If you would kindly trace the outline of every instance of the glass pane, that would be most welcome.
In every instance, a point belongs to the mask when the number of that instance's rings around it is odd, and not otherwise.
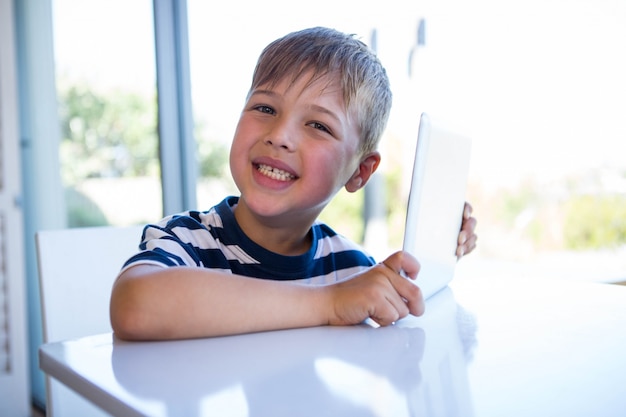
[[[558,0],[549,2],[533,1],[517,5],[499,2],[455,2],[452,8],[448,2],[429,1],[427,50],[429,55],[422,92],[432,112],[452,120],[473,139],[472,175],[469,198],[473,202],[479,222],[480,250],[470,263],[485,274],[611,282],[626,281],[626,125],[622,122],[626,109],[626,63],[616,52],[626,49],[626,2],[610,0],[603,2]]]
[[[206,169],[197,191],[200,208],[209,208],[227,192],[234,193],[225,156],[248,88],[256,58],[267,43],[288,32],[310,26],[328,26],[356,34],[371,45],[371,30],[377,29],[377,51],[390,76],[395,101],[387,131],[381,143],[383,178],[387,217],[381,240],[386,243],[384,251],[401,248],[406,197],[420,111],[427,111],[449,129],[474,139],[468,197],[478,220],[479,247],[462,264],[467,274],[514,273],[540,277],[609,281],[626,281],[626,125],[622,120],[626,110],[626,63],[617,52],[626,49],[626,3],[617,0],[569,2],[565,0],[550,2],[531,1],[518,6],[496,2],[425,1],[421,2],[321,1],[305,11],[290,1],[264,2],[212,2],[189,0],[190,48],[194,112],[202,166],[216,168],[215,173]],[[363,242],[362,193],[351,195],[343,194],[326,210],[325,219],[340,232]],[[419,22],[425,20],[423,44],[418,44]]]
[[[54,26],[57,88],[59,100],[59,115],[62,131],[62,140],[60,152],[62,176],[66,195],[69,226],[74,227],[100,225],[125,225],[154,221],[162,216],[162,206],[156,108],[156,71],[155,66],[152,4],[150,0],[125,1],[71,0],[54,0]]]

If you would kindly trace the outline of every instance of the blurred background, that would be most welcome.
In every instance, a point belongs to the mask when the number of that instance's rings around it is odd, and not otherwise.
[[[406,194],[420,111],[425,111],[450,130],[473,138],[473,151],[468,199],[475,208],[480,244],[474,258],[535,264],[545,274],[597,280],[626,280],[626,124],[622,122],[626,109],[626,65],[619,52],[626,49],[626,3],[618,0],[533,0],[521,3],[483,0],[393,2],[384,6],[374,1],[319,1],[305,13],[286,1],[273,2],[271,7],[257,2],[215,2],[188,0],[189,63],[195,152],[197,156],[197,207],[207,209],[228,193],[235,193],[227,164],[228,149],[258,54],[267,43],[290,31],[320,24],[355,34],[376,49],[391,78],[394,95],[393,113],[381,149],[383,160],[378,183],[368,192],[379,193],[373,210],[364,210],[365,193],[343,195],[325,211],[324,219],[377,254],[400,247]],[[62,179],[66,189],[70,225],[134,223],[152,221],[161,216],[152,1],[54,0],[54,40],[56,76],[62,137],[60,149]],[[385,227],[367,231],[372,218],[363,217],[364,211],[380,217],[382,200]]]
[[[41,340],[33,236],[36,229],[138,224],[156,221],[166,214],[188,209],[208,209],[229,194],[237,194],[228,169],[228,149],[259,53],[267,43],[289,32],[311,26],[329,26],[355,35],[375,49],[389,74],[394,95],[392,115],[381,146],[382,166],[364,193],[341,193],[322,215],[335,229],[361,243],[378,258],[401,248],[407,193],[420,113],[425,110],[446,129],[472,138],[473,144],[468,201],[473,205],[479,239],[478,249],[459,263],[459,276],[516,274],[535,279],[565,279],[618,283],[626,281],[626,65],[626,2],[619,0],[530,0],[523,2],[487,0],[426,0],[382,3],[374,0],[317,1],[304,7],[292,1],[108,0],[27,0],[14,2],[19,82],[21,156],[25,222],[24,245],[32,392],[36,403],[45,403],[43,379],[36,366],[36,348]],[[46,115],[42,133],[41,115]]]

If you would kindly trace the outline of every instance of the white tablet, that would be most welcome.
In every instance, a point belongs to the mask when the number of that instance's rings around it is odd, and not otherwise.
[[[447,286],[453,277],[456,265],[456,250],[466,195],[470,163],[471,139],[445,131],[433,125],[427,114],[423,113],[420,120],[411,185],[407,209],[403,249],[414,255],[420,263],[421,267],[416,283],[422,291],[425,299]]]

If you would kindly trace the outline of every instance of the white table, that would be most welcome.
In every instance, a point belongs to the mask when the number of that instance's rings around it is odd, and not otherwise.
[[[323,327],[184,341],[150,342],[123,342],[108,334],[44,345],[40,350],[40,368],[112,414],[122,416],[394,416],[626,416],[626,287],[603,284],[566,283],[549,281],[487,278],[455,281],[452,286],[429,299],[425,317],[403,319],[393,327],[377,328],[366,325],[346,327]]]

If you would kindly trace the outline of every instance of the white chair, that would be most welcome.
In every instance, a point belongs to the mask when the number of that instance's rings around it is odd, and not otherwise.
[[[41,298],[44,343],[70,339],[112,331],[109,318],[109,304],[111,288],[114,281],[125,260],[137,252],[143,226],[119,227],[111,227],[107,226],[45,231],[39,231],[36,236]],[[46,412],[48,417],[60,417],[107,416],[105,413],[57,381],[46,376],[47,403]]]

